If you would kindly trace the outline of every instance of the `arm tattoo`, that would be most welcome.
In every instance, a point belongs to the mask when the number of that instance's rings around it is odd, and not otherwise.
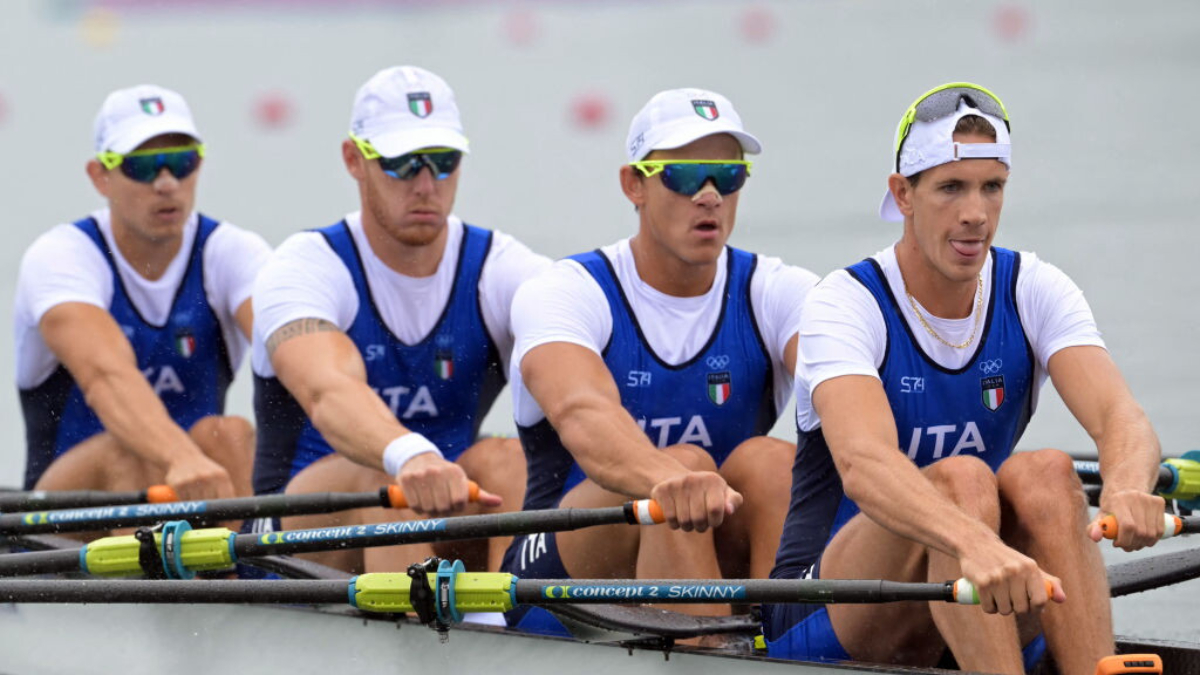
[[[273,354],[281,344],[295,337],[306,334],[335,331],[339,330],[336,326],[327,320],[314,318],[304,318],[289,322],[274,332],[266,342],[266,347],[269,358],[273,358]]]

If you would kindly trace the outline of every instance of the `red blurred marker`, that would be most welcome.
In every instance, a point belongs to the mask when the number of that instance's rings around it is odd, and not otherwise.
[[[294,107],[289,97],[281,92],[269,92],[259,96],[254,105],[253,115],[259,126],[264,128],[273,130],[285,127],[291,123],[294,113]]]
[[[759,44],[768,41],[773,35],[775,27],[776,18],[771,10],[762,6],[751,6],[745,10],[741,18],[740,27],[743,39],[749,43]]]
[[[1031,22],[1030,12],[1024,7],[1016,4],[1006,4],[997,8],[993,16],[993,28],[997,36],[1002,40],[1008,42],[1015,42],[1025,37],[1029,30]]]
[[[504,20],[503,30],[508,40],[512,45],[521,47],[530,45],[536,38],[539,31],[538,22],[534,13],[528,10],[514,10],[507,15]]]
[[[571,114],[573,123],[580,128],[588,130],[595,130],[605,127],[609,122],[611,115],[611,105],[607,96],[597,92],[588,92],[575,97],[571,105]]]

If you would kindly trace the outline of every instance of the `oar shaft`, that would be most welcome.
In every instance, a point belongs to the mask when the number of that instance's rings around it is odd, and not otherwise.
[[[717,580],[538,580],[518,579],[514,594],[517,605],[646,603],[695,604],[728,603],[813,603],[817,604],[874,603],[905,601],[933,601],[956,602],[954,583],[905,583],[874,580],[822,580],[818,579],[788,580],[779,579],[727,581]]]
[[[348,595],[347,580],[213,580],[207,581],[149,580],[123,580],[117,581],[20,579],[16,580],[0,580],[0,601],[19,603],[91,603],[186,604],[261,603],[346,604]]]
[[[649,511],[649,500],[642,500],[621,506],[587,509],[556,509],[384,523],[255,534],[237,535],[232,547],[237,557],[251,557],[430,542],[528,534],[540,532],[558,532],[612,524],[650,524],[662,521],[661,510],[654,504],[657,520],[639,511]]]
[[[284,494],[215,500],[149,504],[130,504],[36,512],[0,514],[0,534],[34,534],[105,530],[154,524],[167,520],[185,519],[198,526],[212,525],[223,521],[276,516],[327,513],[360,508],[390,506],[388,491],[371,493],[318,493],[291,495]]]
[[[1093,461],[1075,460],[1074,464],[1076,472],[1086,485],[1101,485],[1102,481],[1099,462]],[[1163,464],[1158,467],[1158,473],[1154,488],[1157,493],[1170,489],[1176,481],[1176,473],[1170,466]]]
[[[1176,516],[1168,513],[1164,515],[1164,531],[1159,539],[1166,539],[1185,534],[1192,534],[1200,532],[1200,518]],[[1116,517],[1112,515],[1107,515],[1100,521],[1100,527],[1104,538],[1114,540],[1118,537],[1119,529]]]
[[[39,574],[59,573],[79,571],[80,567],[80,549],[67,549],[63,550],[41,551],[0,555],[0,577],[25,576]]]
[[[76,491],[37,491],[0,493],[0,512],[7,513],[39,510],[84,508],[124,504],[176,502],[177,498],[172,489],[162,484],[142,491],[112,492],[88,490]]]

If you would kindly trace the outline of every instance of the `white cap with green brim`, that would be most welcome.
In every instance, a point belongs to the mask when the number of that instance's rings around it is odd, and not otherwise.
[[[958,102],[958,109],[951,114],[932,121],[914,120],[902,142],[898,157],[893,154],[893,168],[903,176],[908,177],[940,165],[965,159],[997,159],[1011,169],[1011,143],[1008,125],[1001,119],[981,111],[963,99]],[[960,118],[973,115],[983,118],[996,130],[996,141],[992,143],[960,143],[953,140],[953,132]],[[903,222],[903,217],[890,190],[885,193],[879,208],[880,217],[887,222]]]

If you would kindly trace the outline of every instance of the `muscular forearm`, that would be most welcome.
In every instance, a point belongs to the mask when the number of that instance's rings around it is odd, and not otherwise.
[[[202,454],[184,430],[172,419],[162,402],[155,394],[142,374],[132,369],[122,369],[98,375],[90,380],[84,389],[85,400],[98,417],[105,428],[120,444],[154,466],[165,468],[175,459],[190,454]]]
[[[1141,407],[1131,400],[1104,417],[1106,422],[1102,431],[1095,436],[1106,491],[1137,490],[1148,492],[1152,491],[1157,478],[1159,465],[1161,461],[1161,450],[1157,436]]]
[[[348,378],[342,380],[313,393],[308,403],[308,413],[314,425],[335,450],[356,463],[383,471],[382,454],[388,443],[407,432],[377,395],[363,382]]]
[[[849,453],[837,462],[846,495],[856,503],[865,515],[892,532],[957,558],[981,541],[997,539],[997,535],[980,521],[968,515],[934,486],[918,467],[894,448],[888,447],[870,455]]]
[[[635,498],[647,498],[654,486],[673,475],[687,472],[686,468],[675,459],[655,448],[627,411],[618,406],[607,405],[606,401],[582,402],[564,410],[551,421],[562,441],[591,480],[607,490]]]

